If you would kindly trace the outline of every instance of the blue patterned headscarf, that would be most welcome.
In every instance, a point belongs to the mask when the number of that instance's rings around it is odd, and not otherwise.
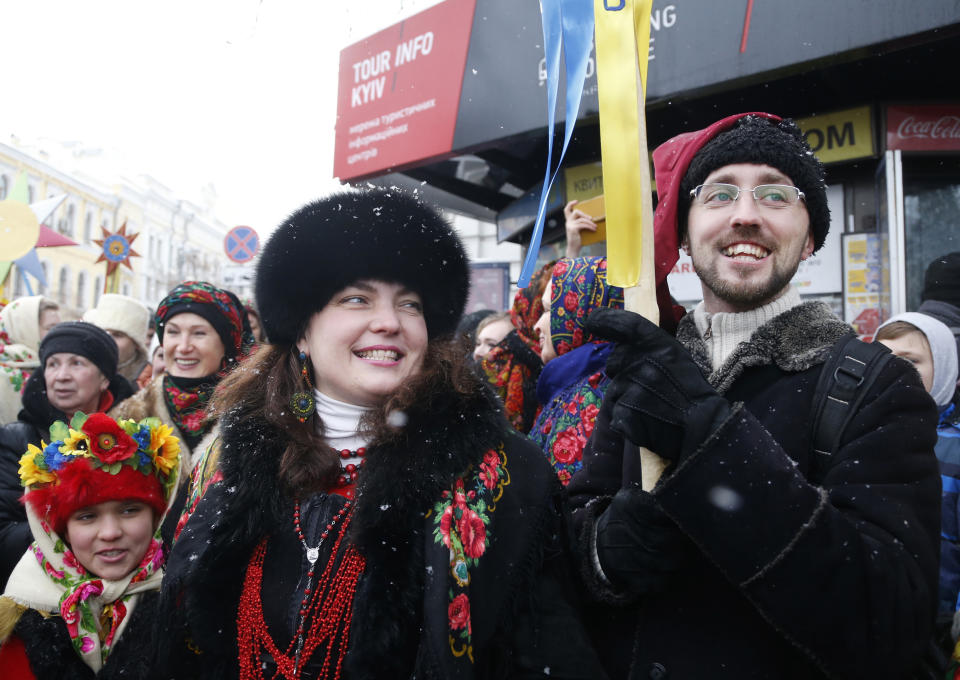
[[[607,263],[605,257],[572,258],[561,258],[554,267],[551,284],[550,329],[552,343],[558,356],[595,340],[584,328],[584,324],[590,313],[599,308],[608,307],[622,309],[624,305],[623,288],[607,284]]]

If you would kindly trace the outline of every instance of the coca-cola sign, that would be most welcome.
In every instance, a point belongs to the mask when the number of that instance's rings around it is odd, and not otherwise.
[[[960,151],[960,105],[923,105],[921,106],[890,106],[887,110],[887,148],[911,151]]]

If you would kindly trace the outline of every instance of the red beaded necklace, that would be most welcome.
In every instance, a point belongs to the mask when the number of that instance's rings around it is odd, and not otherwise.
[[[259,544],[248,567],[238,608],[238,639],[240,680],[262,680],[262,656],[265,651],[276,661],[277,673],[288,680],[301,678],[301,659],[310,659],[319,646],[326,644],[326,650],[320,677],[339,678],[347,648],[356,586],[365,566],[365,558],[351,545],[347,545],[337,565],[337,559],[344,536],[352,518],[352,502],[348,500],[326,527],[316,548],[307,545],[300,526],[299,499],[294,508],[294,526],[310,564],[295,637],[284,652],[277,647],[270,635],[264,619],[261,598],[266,539]],[[314,589],[313,576],[321,545],[339,521],[340,529],[325,568]]]
[[[365,461],[366,447],[361,447],[355,451],[347,449],[343,449],[338,452],[341,459],[346,460],[353,458],[360,458],[360,464],[350,463],[342,466],[340,474],[338,478],[338,483],[343,486],[355,484],[359,476],[360,469],[363,465]]]

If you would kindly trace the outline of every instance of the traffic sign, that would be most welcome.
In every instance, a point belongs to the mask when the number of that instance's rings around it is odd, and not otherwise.
[[[224,241],[224,248],[227,256],[232,262],[243,263],[250,261],[256,254],[259,248],[259,238],[256,232],[253,228],[246,226],[237,226],[230,230],[227,234]]]

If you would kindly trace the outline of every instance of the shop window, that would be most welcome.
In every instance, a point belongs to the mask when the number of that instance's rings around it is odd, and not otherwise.
[[[67,206],[65,221],[65,234],[71,237],[74,237],[75,219],[75,207],[72,203]]]
[[[944,157],[909,158],[905,156],[903,162],[903,179],[905,239],[906,310],[913,311],[920,306],[925,271],[930,262],[942,255],[960,250],[960,230],[957,226],[960,222],[960,156]]]
[[[83,312],[86,308],[86,295],[87,277],[86,272],[82,271],[78,273],[78,277],[76,291],[76,298],[75,305],[78,311]]]
[[[61,267],[59,274],[58,288],[57,295],[57,299],[61,304],[66,305],[67,303],[67,297],[69,281],[69,273],[67,267]]]

